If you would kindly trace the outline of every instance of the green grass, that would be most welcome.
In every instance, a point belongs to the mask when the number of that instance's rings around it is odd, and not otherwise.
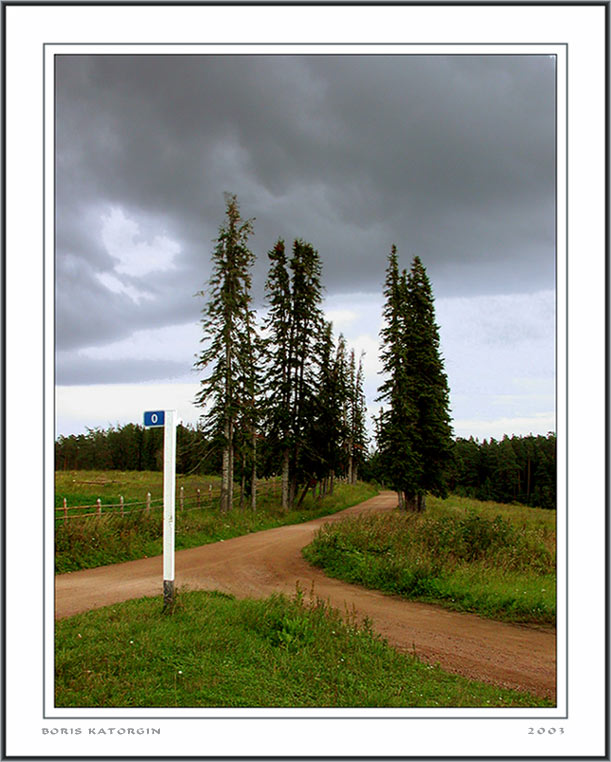
[[[354,616],[345,618],[319,601],[305,602],[299,593],[292,601],[280,595],[264,600],[237,600],[219,593],[180,592],[173,614],[163,613],[161,598],[142,598],[82,614],[56,622],[56,707],[470,707],[551,706],[549,701],[449,674],[435,666],[424,664],[414,656],[395,652],[365,623],[356,623]]]
[[[182,511],[177,500],[175,545],[177,550],[193,547],[283,525],[299,523],[333,513],[376,495],[375,487],[360,482],[355,485],[337,483],[333,495],[317,500],[309,492],[300,509],[287,512],[282,511],[278,486],[274,481],[261,483],[256,511],[241,509],[237,500],[232,511],[220,514],[217,496],[208,497],[208,484],[218,485],[218,479],[213,477],[178,478],[177,489],[184,485],[186,510]],[[140,507],[122,517],[117,509],[105,512],[99,517],[56,519],[55,534],[55,572],[61,573],[158,555],[162,553],[162,511],[159,503],[154,503],[149,514]],[[76,496],[86,504],[95,504],[96,496],[106,489],[100,497],[103,503],[123,494],[127,511],[129,502],[145,500],[149,490],[154,500],[162,494],[161,474],[150,472],[58,472],[56,479],[56,504],[62,505],[64,496],[70,496],[69,505],[76,505]],[[194,509],[193,496],[199,486],[202,494],[201,509]]]
[[[323,568],[327,574],[347,581],[426,602],[437,602],[451,609],[474,612],[486,617],[516,622],[550,625],[555,623],[556,607],[555,544],[555,512],[521,506],[510,506],[455,497],[443,501],[428,497],[426,512],[419,514],[400,512],[360,516],[323,526],[303,552],[308,561]]]
[[[118,510],[120,497],[123,496],[125,503],[144,503],[149,491],[154,505],[156,501],[161,501],[163,494],[163,472],[159,471],[55,471],[55,508],[63,508],[63,499],[67,498],[69,515],[81,513],[72,506],[87,505],[94,505],[99,497],[103,505],[114,504],[114,510]],[[193,499],[197,489],[201,490],[202,501],[208,500],[210,485],[216,500],[220,487],[220,479],[217,475],[207,476],[192,476],[176,475],[177,494],[182,486],[186,495]],[[105,513],[110,509],[104,507]]]

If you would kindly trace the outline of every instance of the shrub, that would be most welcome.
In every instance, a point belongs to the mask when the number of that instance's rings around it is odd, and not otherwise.
[[[408,597],[439,601],[450,607],[479,612],[487,616],[524,621],[553,622],[555,614],[555,569],[554,534],[548,525],[539,523],[536,509],[520,509],[513,521],[510,514],[490,515],[492,507],[487,504],[476,508],[472,500],[469,507],[456,510],[451,500],[438,502],[426,514],[408,514],[397,511],[391,514],[363,515],[324,525],[303,553],[310,562],[323,568],[332,576]]]

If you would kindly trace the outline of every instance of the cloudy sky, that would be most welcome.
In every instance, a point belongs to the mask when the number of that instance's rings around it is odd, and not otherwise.
[[[555,60],[548,56],[75,56],[56,57],[56,434],[81,433],[89,427],[141,422],[144,409],[177,408],[184,422],[195,422],[200,411],[192,405],[199,377],[191,368],[199,346],[202,299],[193,295],[207,284],[213,242],[224,214],[223,191],[237,193],[243,217],[254,217],[254,299],[261,307],[268,251],[278,237],[307,239],[322,258],[326,313],[356,352],[365,351],[366,389],[371,412],[380,380],[377,354],[386,259],[392,243],[397,244],[401,265],[408,268],[414,254],[421,257],[433,286],[456,435],[484,437],[554,431],[555,233]]]

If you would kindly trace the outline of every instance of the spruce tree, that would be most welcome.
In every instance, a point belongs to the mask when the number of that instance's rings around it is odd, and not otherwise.
[[[247,485],[250,498],[250,508],[256,510],[257,478],[257,443],[260,414],[258,407],[258,401],[261,382],[260,360],[261,352],[261,341],[257,333],[254,312],[249,309],[245,312],[243,339],[239,347],[239,371],[236,378],[239,409],[237,424],[236,451],[240,453],[241,467],[241,484],[240,507],[244,507]],[[247,284],[250,289],[250,275]]]
[[[389,257],[384,290],[386,300],[384,310],[385,324],[381,332],[382,346],[381,358],[386,379],[380,388],[378,399],[388,406],[382,409],[378,423],[378,449],[383,471],[389,483],[399,493],[399,505],[410,510],[424,510],[426,491],[440,496],[446,494],[445,470],[452,455],[452,434],[449,412],[449,391],[439,350],[439,338],[430,283],[420,259],[415,256],[410,272],[399,272],[397,252],[394,244]]]
[[[380,333],[381,341],[381,357],[383,372],[386,378],[380,387],[377,400],[386,404],[381,408],[377,424],[379,460],[385,480],[398,494],[400,508],[406,507],[405,496],[416,494],[419,476],[419,461],[413,446],[413,435],[410,430],[414,423],[414,409],[408,393],[407,361],[405,349],[406,317],[405,312],[406,298],[406,282],[399,272],[396,246],[394,244],[389,255],[384,288],[385,304],[383,312],[385,323]]]
[[[348,433],[346,410],[347,389],[346,382],[345,340],[340,333],[336,348],[333,338],[331,322],[326,322],[320,343],[319,366],[316,397],[317,410],[316,427],[316,435],[312,444],[313,449],[318,455],[320,463],[317,475],[320,482],[320,495],[333,492],[335,476],[342,464],[342,452]]]
[[[253,231],[252,220],[242,220],[236,196],[231,194],[225,194],[226,209],[224,222],[220,227],[212,257],[212,273],[208,283],[207,303],[203,309],[202,328],[204,334],[200,342],[208,344],[196,359],[195,367],[209,374],[203,380],[194,403],[204,408],[203,418],[206,424],[206,434],[220,442],[222,450],[222,477],[220,503],[221,510],[226,511],[232,507],[235,448],[235,429],[237,421],[248,401],[244,393],[244,380],[250,376],[248,344],[251,340],[250,269],[255,258],[246,244]]]
[[[289,503],[289,468],[291,441],[291,422],[290,418],[292,351],[292,299],[290,279],[284,241],[279,239],[268,255],[270,266],[265,287],[268,311],[264,326],[267,335],[264,341],[264,351],[266,364],[265,385],[266,392],[265,407],[267,446],[271,459],[280,459],[282,479],[282,508],[287,511]]]
[[[354,348],[350,352],[348,364],[348,382],[346,392],[347,392],[345,401],[346,409],[345,415],[347,432],[346,443],[347,465],[347,471],[346,476],[348,483],[353,484],[353,475],[355,463],[355,442],[354,419],[356,400],[356,362]]]
[[[438,496],[447,495],[446,470],[452,458],[453,445],[451,421],[449,410],[449,389],[440,352],[439,329],[435,321],[434,301],[430,282],[420,258],[415,256],[410,271],[406,278],[405,297],[406,301],[405,340],[408,392],[412,401],[415,424],[410,430],[413,436],[413,447],[418,456],[420,469],[418,485],[415,494],[409,497],[415,498],[417,510],[423,510],[426,491]]]
[[[367,456],[367,448],[368,440],[366,426],[366,418],[367,414],[366,401],[363,386],[364,381],[363,362],[363,354],[362,352],[354,378],[354,384],[351,395],[351,408],[350,421],[352,448],[352,465],[349,475],[349,481],[355,484],[358,478],[359,467],[364,464]]]
[[[292,257],[289,264],[291,272],[291,322],[289,352],[290,380],[290,408],[291,444],[290,466],[289,499],[290,506],[294,504],[299,486],[310,476],[302,466],[302,457],[307,441],[306,435],[309,427],[309,415],[315,395],[316,369],[316,343],[323,329],[321,265],[318,253],[310,244],[299,239],[294,241]],[[305,494],[305,489],[297,503],[300,504]]]
[[[266,295],[269,308],[265,324],[266,340],[266,417],[267,445],[272,457],[280,458],[282,477],[282,504],[285,509],[295,503],[299,486],[312,476],[312,464],[309,440],[314,414],[318,362],[317,355],[317,344],[323,332],[321,266],[317,251],[310,244],[300,240],[294,240],[291,259],[287,260],[284,243],[280,239],[269,253],[270,267],[266,284]]]

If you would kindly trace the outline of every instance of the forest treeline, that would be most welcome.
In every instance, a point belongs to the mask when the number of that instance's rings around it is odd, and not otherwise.
[[[502,502],[515,502],[553,510],[556,506],[556,435],[550,432],[547,436],[506,436],[500,441],[493,440],[480,442],[473,439],[459,439],[455,442],[452,462],[448,476],[450,489],[457,494],[478,499]]]
[[[456,439],[446,476],[450,492],[463,496],[506,503],[515,502],[538,507],[553,509],[556,505],[556,436],[550,432],[547,436],[505,437],[501,440]],[[104,429],[91,429],[85,434],[60,436],[55,443],[56,470],[85,470],[158,471],[163,469],[163,429],[147,429],[135,423]],[[221,474],[221,451],[211,442],[207,441],[201,428],[179,425],[177,429],[177,474],[196,473]],[[384,483],[384,476],[380,467],[378,451],[365,452],[361,460],[361,475],[363,479]],[[339,475],[347,474],[347,458],[339,465]],[[267,447],[262,440],[260,446],[262,459]]]
[[[55,470],[84,470],[159,471],[163,470],[163,428],[145,428],[141,425],[131,424],[116,427],[88,429],[86,434],[60,436],[55,443]],[[220,468],[220,459],[218,454],[206,441],[200,429],[179,424],[177,428],[176,469],[178,474],[188,474],[194,472],[213,474],[218,473]]]

